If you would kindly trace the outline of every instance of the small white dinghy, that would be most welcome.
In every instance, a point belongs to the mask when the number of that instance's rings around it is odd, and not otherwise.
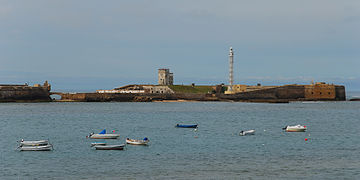
[[[106,144],[106,142],[93,142],[92,144],[91,142],[91,147],[96,146],[105,146]]]
[[[49,151],[53,150],[53,146],[50,144],[46,144],[48,145],[34,146],[21,146],[19,147],[20,151]]]
[[[89,136],[90,138],[95,139],[116,139],[121,135],[119,134],[106,134],[106,130],[105,129],[103,130],[98,134],[91,133]]]
[[[308,127],[300,125],[296,125],[294,126],[287,126],[284,128],[282,129],[285,130],[287,132],[304,132],[308,129],[306,128]]]
[[[120,145],[104,145],[106,146],[98,145],[94,146],[96,150],[123,150],[125,145],[126,144],[122,144]]]
[[[241,136],[250,135],[255,135],[255,130],[248,130],[246,131],[240,131],[239,135]]]
[[[24,140],[23,138],[20,142],[20,146],[41,146],[49,144],[49,140],[45,140],[31,141],[24,141]]]
[[[149,141],[150,140],[146,137],[142,140],[138,140],[127,138],[126,137],[126,142],[127,144],[138,145],[147,145]]]

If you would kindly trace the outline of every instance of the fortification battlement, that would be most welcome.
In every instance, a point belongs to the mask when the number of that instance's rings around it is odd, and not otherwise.
[[[51,85],[47,82],[49,81],[45,81],[43,85],[37,84],[32,85],[34,86],[29,86],[27,83],[23,84],[0,84],[0,91],[18,91],[29,90],[44,89],[49,92],[50,92],[51,89]]]

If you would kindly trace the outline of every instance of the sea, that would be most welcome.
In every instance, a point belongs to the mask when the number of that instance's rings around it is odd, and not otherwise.
[[[205,102],[141,102],[137,103],[117,102],[62,102],[40,103],[0,103],[0,179],[168,179],[360,179],[360,102],[344,102],[310,102],[278,103]],[[104,129],[111,133],[120,133],[119,140],[104,140],[109,144],[124,144],[125,138],[142,139],[146,137],[151,140],[148,146],[126,145],[125,150],[119,151],[99,151],[89,146],[93,142],[102,142],[104,141],[85,138],[92,132],[98,133]],[[18,151],[18,143],[20,139],[29,140],[49,139],[54,146],[54,151]],[[304,132],[285,132],[281,129],[288,125],[298,125],[306,125],[308,129]],[[198,124],[198,129],[175,128],[175,124]],[[255,129],[255,136],[239,136],[239,131]]]

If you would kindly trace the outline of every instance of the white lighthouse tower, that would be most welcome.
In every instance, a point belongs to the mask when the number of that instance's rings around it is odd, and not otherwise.
[[[229,84],[228,91],[232,91],[233,81],[233,59],[234,53],[232,47],[230,47],[229,56]]]

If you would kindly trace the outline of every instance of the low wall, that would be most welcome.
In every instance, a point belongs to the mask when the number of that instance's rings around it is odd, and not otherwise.
[[[285,100],[283,99],[289,100],[304,99],[304,87],[300,86],[281,86],[283,87],[278,87],[260,90],[254,91],[246,92],[235,94],[231,94],[227,95],[225,94],[221,94],[220,97],[221,99],[225,99],[239,101],[248,101],[255,100],[257,101],[262,100],[266,101],[267,100],[271,101],[272,100]]]
[[[110,101],[127,102],[147,102],[161,100],[192,100],[199,101],[218,100],[212,96],[209,97],[207,94],[183,93],[163,94],[141,93],[136,94],[124,93],[78,93],[74,94],[66,93],[65,94],[61,94],[61,100],[64,101],[70,101],[93,102],[106,102]]]
[[[222,99],[232,100],[237,101],[250,101],[257,102],[262,101],[275,102],[280,101],[278,102],[291,101],[324,101],[331,100],[329,101],[340,100],[345,100],[345,86],[335,86],[335,88],[330,88],[316,89],[316,94],[308,95],[307,94],[311,93],[307,87],[306,89],[306,85],[287,85],[285,86],[277,87],[268,89],[253,91],[227,95],[223,94],[217,95]]]

